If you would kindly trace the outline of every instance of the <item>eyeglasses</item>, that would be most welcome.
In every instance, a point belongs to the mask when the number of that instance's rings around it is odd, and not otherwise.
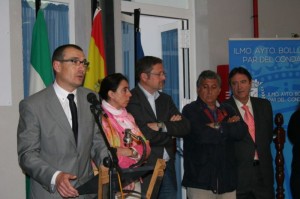
[[[165,72],[155,73],[149,72],[149,74],[154,75],[161,77],[163,76],[166,77],[167,73]]]
[[[81,61],[77,59],[67,59],[65,60],[59,60],[57,61],[64,62],[70,62],[74,65],[76,66],[80,66],[82,63],[85,68],[88,68],[89,64],[89,62],[85,59],[82,61]]]

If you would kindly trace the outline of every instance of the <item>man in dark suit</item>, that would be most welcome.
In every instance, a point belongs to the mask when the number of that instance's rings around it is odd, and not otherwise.
[[[100,134],[90,110],[90,105],[87,101],[87,96],[91,91],[85,88],[81,87],[88,64],[83,52],[79,46],[70,44],[58,47],[54,52],[52,59],[53,68],[56,76],[55,81],[52,85],[37,93],[21,101],[19,107],[20,116],[17,135],[17,143],[19,164],[25,173],[30,176],[30,199],[55,198],[90,198],[93,196],[79,196],[76,187],[86,182],[93,177],[93,171],[91,163],[91,156],[95,162],[99,166],[104,156],[107,156],[107,150],[103,138]],[[77,126],[68,103],[72,100],[67,97],[70,93],[73,97],[77,108]],[[74,134],[75,130],[75,125],[77,134]]]
[[[268,100],[255,97],[250,97],[250,95],[252,80],[251,74],[243,67],[238,67],[233,69],[232,69],[229,75],[229,82],[233,96],[225,102],[229,104],[236,109],[241,118],[243,118],[247,124],[245,116],[247,114],[244,105],[248,107],[251,117],[254,118],[254,124],[252,128],[248,123],[249,133],[243,140],[236,143],[236,155],[238,166],[238,176],[237,199],[274,199],[274,179],[272,159],[270,145],[272,141],[273,129],[273,114],[271,104]],[[250,134],[252,130],[253,129],[254,139]]]
[[[235,148],[234,144],[238,141],[242,140],[248,133],[248,127],[240,118],[237,114],[235,109],[231,106],[226,104],[219,104],[217,99],[221,91],[221,79],[219,75],[213,71],[209,70],[204,70],[199,76],[197,82],[197,92],[198,96],[196,100],[188,104],[183,107],[182,114],[190,121],[191,127],[191,131],[188,135],[184,137],[184,172],[182,184],[187,188],[187,197],[190,199],[236,199],[237,175],[237,165],[235,155]]]
[[[175,199],[177,194],[176,176],[175,169],[175,147],[174,137],[181,137],[185,135],[189,132],[189,122],[179,112],[170,96],[160,91],[163,87],[166,76],[161,59],[156,57],[147,56],[139,60],[136,66],[136,76],[139,84],[131,91],[132,96],[128,105],[127,109],[134,117],[139,127],[149,142],[150,140],[151,152],[147,164],[154,166],[158,158],[162,158],[166,160],[166,169],[160,189],[158,198],[169,199]],[[151,177],[149,174],[144,180],[142,187],[142,193],[145,194],[147,190]]]
[[[290,141],[293,146],[293,151],[292,149],[293,154],[291,168],[290,183],[291,193],[294,199],[300,198],[300,191],[299,187],[300,181],[300,132],[299,134],[300,126],[300,108],[299,103],[297,110],[292,114],[288,123],[287,134],[288,137]]]

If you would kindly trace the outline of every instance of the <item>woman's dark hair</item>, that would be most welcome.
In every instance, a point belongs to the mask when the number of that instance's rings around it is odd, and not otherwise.
[[[243,74],[247,76],[249,81],[251,82],[252,81],[252,77],[248,70],[243,67],[237,67],[233,68],[229,74],[229,79],[228,77],[229,85],[231,85],[231,80],[234,75],[239,74]]]
[[[118,88],[121,81],[124,80],[127,82],[128,82],[128,80],[123,74],[119,73],[114,73],[105,77],[101,82],[99,93],[99,96],[103,99],[107,101],[108,99],[108,92],[111,91],[115,92]]]

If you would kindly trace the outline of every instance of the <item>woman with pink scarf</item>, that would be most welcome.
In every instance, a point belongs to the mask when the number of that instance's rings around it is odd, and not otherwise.
[[[107,116],[108,117],[102,117],[102,126],[108,140],[111,146],[117,149],[117,154],[119,166],[122,168],[128,168],[132,165],[137,163],[141,159],[143,152],[143,146],[140,140],[133,139],[132,143],[128,146],[124,141],[125,129],[130,129],[132,133],[136,136],[142,137],[146,144],[146,155],[145,159],[149,156],[150,152],[150,148],[149,143],[145,138],[140,130],[136,124],[134,119],[132,115],[126,111],[125,107],[126,107],[129,101],[131,94],[129,88],[128,81],[126,77],[119,73],[115,73],[105,77],[102,81],[100,89],[99,94],[102,99],[102,107]],[[140,186],[139,181],[135,183],[136,188]],[[132,183],[131,188],[135,188]],[[129,198],[128,196],[125,198]]]

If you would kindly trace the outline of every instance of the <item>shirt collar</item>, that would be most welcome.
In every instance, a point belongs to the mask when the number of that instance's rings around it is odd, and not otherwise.
[[[141,89],[147,98],[147,99],[152,98],[154,98],[155,101],[160,95],[158,91],[157,91],[152,94],[150,93],[142,87],[143,86],[138,83],[139,88]]]
[[[60,86],[58,85],[56,81],[55,80],[53,85],[56,95],[57,93],[58,98],[62,100],[63,101],[65,101],[67,97],[70,93],[71,92],[69,92],[64,89]],[[76,96],[77,92],[77,89],[76,89],[72,92],[71,93],[75,96],[74,99],[76,102],[77,94]]]
[[[233,96],[233,98],[237,106],[237,107],[241,108],[244,104],[243,104],[237,99]],[[252,104],[250,98],[250,96],[246,104],[244,105],[247,105],[250,110],[252,110]]]

